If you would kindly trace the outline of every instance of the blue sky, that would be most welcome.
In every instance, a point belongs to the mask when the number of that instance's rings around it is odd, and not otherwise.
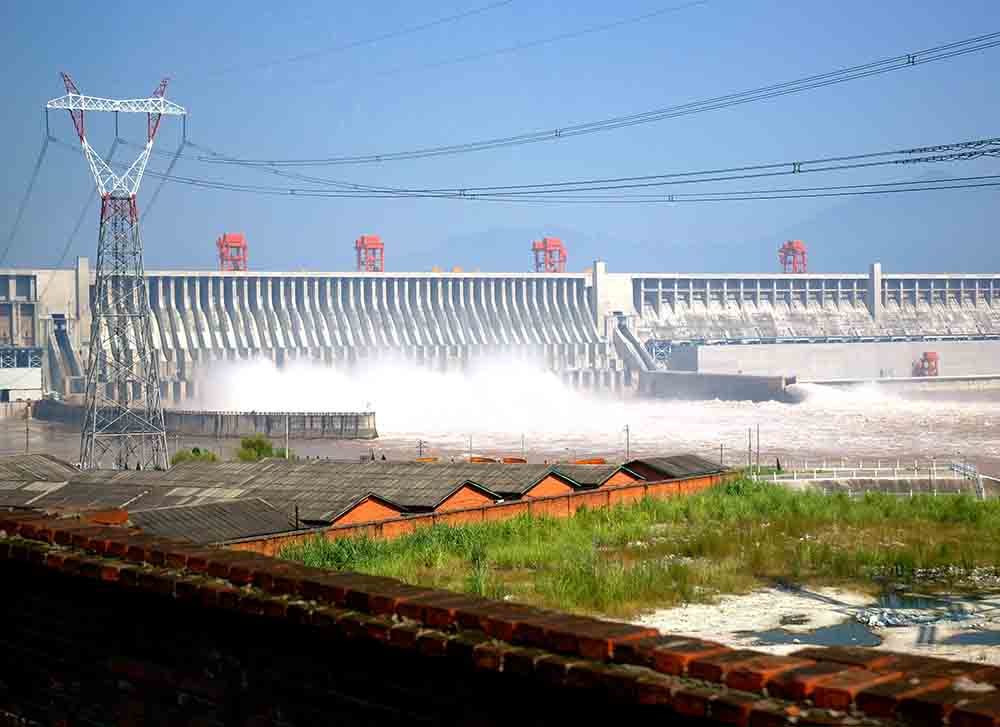
[[[0,189],[0,241],[4,243],[42,143],[42,105],[63,92],[57,72],[67,69],[85,94],[121,97],[149,96],[163,74],[173,77],[167,96],[189,108],[188,139],[219,152],[246,157],[286,158],[381,152],[466,141],[554,127],[708,98],[1000,30],[1000,4],[994,2],[718,0],[600,32],[475,61],[437,65],[444,61],[595,26],[681,4],[659,0],[513,2],[428,29],[337,52],[328,50],[484,6],[489,0],[358,3],[180,2],[151,6],[138,3],[12,2],[0,6],[0,81],[8,98],[0,129],[8,147]],[[859,271],[877,259],[890,271],[1000,271],[996,220],[1000,191],[989,189],[843,199],[764,201],[670,206],[501,204],[451,200],[309,200],[266,197],[167,184],[143,223],[147,268],[213,268],[216,236],[227,231],[248,234],[251,267],[258,270],[344,270],[352,267],[353,241],[362,232],[382,235],[390,270],[428,270],[433,266],[526,271],[532,238],[560,235],[569,247],[570,269],[579,271],[600,257],[617,271],[748,271],[777,269],[776,249],[787,237],[806,240],[813,271]],[[572,139],[441,158],[310,170],[314,174],[363,184],[469,186],[662,173],[898,148],[999,135],[1000,97],[995,91],[1000,47],[975,54],[787,97]],[[80,156],[51,145],[6,264],[55,265],[94,184]],[[1000,173],[1000,161],[994,159],[928,168],[842,173],[809,179],[812,184],[835,184]],[[181,160],[175,174],[255,184],[282,184],[272,175]],[[72,255],[95,255],[98,213],[94,202],[70,250]],[[111,144],[113,119],[89,115],[90,140],[103,154]],[[173,150],[180,140],[180,123],[170,118],[156,143],[159,150]],[[56,137],[73,140],[72,124],[65,113],[49,117]],[[122,119],[122,137],[139,140],[146,119]],[[138,197],[142,209],[159,182],[148,176]],[[157,156],[151,168],[163,169],[167,160]],[[136,154],[126,146],[115,158]]]

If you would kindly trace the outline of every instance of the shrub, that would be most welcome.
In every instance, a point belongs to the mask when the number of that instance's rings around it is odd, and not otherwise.
[[[236,452],[236,457],[239,461],[248,462],[254,462],[275,456],[272,442],[260,434],[242,438],[240,444],[240,449]]]
[[[171,465],[176,465],[185,462],[193,461],[204,462],[218,462],[218,456],[209,450],[202,450],[196,446],[190,449],[186,449],[176,452],[171,459]]]

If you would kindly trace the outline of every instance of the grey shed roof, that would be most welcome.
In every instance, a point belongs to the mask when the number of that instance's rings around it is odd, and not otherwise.
[[[181,505],[240,498],[259,497],[290,516],[298,507],[299,519],[313,521],[332,520],[368,495],[376,495],[404,509],[432,509],[467,482],[489,494],[495,493],[488,483],[470,479],[469,474],[474,473],[491,482],[512,478],[512,473],[502,472],[511,465],[436,465],[424,463],[338,463],[319,461],[301,462],[278,460],[265,460],[257,463],[184,463],[164,472],[156,471],[78,472],[69,489],[73,490],[85,484],[96,487],[135,487],[134,494],[141,496],[127,508],[133,511],[172,504]],[[496,471],[486,472],[492,466]]]
[[[552,468],[554,472],[565,477],[577,485],[583,487],[598,487],[619,470],[619,465],[557,465]]]
[[[301,521],[332,521],[369,495],[376,496],[408,512],[433,509],[464,485],[473,486],[494,499],[518,497],[550,472],[556,471],[579,487],[598,487],[618,468],[614,465],[553,465],[460,463],[288,461],[278,459],[251,463],[186,462],[166,471],[80,471],[71,468],[71,477],[51,482],[0,478],[0,506],[75,509],[126,508],[131,514],[161,508],[260,498],[290,519],[297,510]],[[636,460],[661,473],[662,478],[681,477],[720,471],[718,465],[702,458],[689,455]]]
[[[276,534],[296,530],[295,523],[283,513],[258,498],[251,498],[196,505],[178,506],[130,513],[130,520],[145,532],[163,537],[183,539],[202,544],[217,544],[232,540]]]
[[[682,478],[719,473],[725,470],[719,463],[696,455],[688,454],[666,457],[656,457],[637,459],[625,464],[627,469],[633,464],[646,466],[660,473],[666,479]]]
[[[21,454],[0,457],[0,480],[19,481],[65,481],[81,473],[78,469],[69,463],[48,454]]]

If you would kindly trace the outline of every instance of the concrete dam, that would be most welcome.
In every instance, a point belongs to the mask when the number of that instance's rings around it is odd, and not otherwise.
[[[636,389],[640,379],[663,371],[810,378],[908,376],[912,360],[928,349],[940,352],[942,375],[1000,373],[1000,274],[890,274],[874,263],[866,274],[736,274],[612,273],[600,260],[585,273],[303,273],[152,271],[147,273],[154,343],[166,402],[179,408],[196,393],[197,373],[214,362],[267,358],[279,365],[307,359],[338,367],[350,367],[388,356],[443,370],[460,370],[479,359],[502,357],[530,360],[577,386],[616,390]],[[36,398],[47,389],[70,397],[82,393],[89,343],[94,279],[86,257],[70,269],[0,269],[0,392],[5,399]]]

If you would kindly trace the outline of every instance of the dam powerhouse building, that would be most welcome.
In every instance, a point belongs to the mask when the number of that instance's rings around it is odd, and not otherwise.
[[[154,344],[165,400],[177,408],[197,393],[198,371],[214,362],[266,358],[280,366],[305,359],[345,368],[389,357],[440,370],[455,370],[497,357],[532,360],[583,388],[626,390],[668,371],[789,377],[807,380],[911,376],[913,363],[928,351],[937,352],[941,376],[997,373],[1000,368],[1000,274],[886,274],[876,262],[864,273],[687,274],[610,272],[601,260],[584,273],[353,272],[347,273],[290,273],[190,271],[148,271],[147,275]],[[87,258],[80,257],[71,269],[0,269],[0,398],[38,398],[42,393],[83,394],[95,280]]]

